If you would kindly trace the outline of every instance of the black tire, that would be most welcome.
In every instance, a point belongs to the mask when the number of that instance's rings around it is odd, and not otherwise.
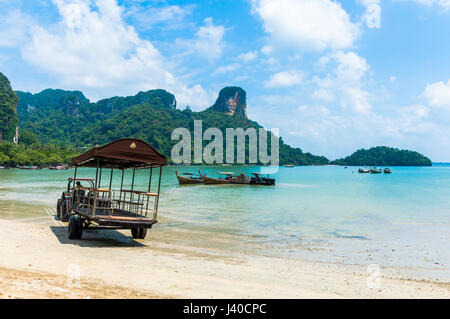
[[[145,238],[147,234],[147,228],[139,228],[138,231],[138,238],[141,239],[145,239]]]
[[[138,237],[139,233],[138,228],[132,228],[131,230],[132,238],[134,239],[138,239]]]
[[[83,221],[82,219],[78,217],[78,225],[77,232],[76,237],[77,235],[76,239],[80,239],[82,238],[83,230]]]
[[[68,234],[69,239],[78,239],[77,237],[79,234],[79,229],[78,231],[79,225],[79,217],[74,215],[73,215],[69,217]]]
[[[61,221],[66,222],[69,220],[69,215],[70,209],[68,209],[68,206],[70,202],[70,198],[65,198],[65,199],[61,201],[60,210],[60,217]]]
[[[56,211],[57,219],[62,220],[60,212],[61,200],[62,199],[58,199],[57,202]]]

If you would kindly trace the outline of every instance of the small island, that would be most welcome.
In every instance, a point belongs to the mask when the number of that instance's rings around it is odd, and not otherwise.
[[[361,149],[355,152],[351,155],[345,158],[335,160],[330,163],[336,165],[359,166],[432,166],[431,160],[425,156],[417,152],[408,150],[402,150],[395,148],[383,146],[379,146],[368,149]]]

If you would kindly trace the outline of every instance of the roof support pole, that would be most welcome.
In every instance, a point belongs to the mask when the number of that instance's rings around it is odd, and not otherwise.
[[[73,183],[74,183],[72,186],[74,189],[75,187],[77,175],[77,168],[79,167],[75,166],[74,179]],[[68,189],[68,192],[70,192],[70,189]]]
[[[72,186],[74,190],[75,189],[77,174],[77,168],[79,167],[75,166],[74,179]],[[74,199],[71,195],[70,200],[71,207],[73,207]],[[68,189],[68,194],[70,191],[70,184],[69,182]]]
[[[96,175],[95,182],[95,188],[97,188],[98,182],[98,177],[99,165],[99,161],[97,161]]]
[[[150,194],[151,188],[152,176],[153,166],[153,164],[150,168],[150,175],[149,180],[148,191]]]
[[[97,161],[96,177],[95,182],[95,187],[93,192],[94,194],[93,205],[92,212],[92,216],[95,217],[96,208],[97,196],[98,181],[99,165],[99,161]]]
[[[151,190],[152,174],[153,166],[151,164],[150,169],[149,183],[148,188],[148,192],[149,194]],[[147,196],[146,207],[145,216],[147,216],[148,212],[148,208],[150,196],[148,194]]]
[[[158,186],[158,190],[155,204],[155,208],[154,219],[156,219],[157,215],[157,213],[159,202],[160,191],[162,175],[162,165],[160,165],[159,179]]]
[[[102,167],[100,167],[99,178],[98,188],[101,188],[102,172]]]
[[[133,194],[134,188],[135,174],[135,170],[137,169],[133,168],[132,183],[131,188],[130,203],[133,202]]]
[[[109,189],[111,190],[112,189],[112,185],[113,173],[113,168],[111,168],[110,179]]]
[[[109,190],[110,190],[108,199],[109,198],[108,202],[109,204],[109,208],[111,212],[111,216],[113,214],[111,198],[112,191],[112,187],[113,171],[115,169],[111,168],[110,179]]]
[[[124,171],[126,171],[122,168],[121,186],[120,187],[119,202],[119,210],[121,207],[122,193],[123,187],[124,175]]]

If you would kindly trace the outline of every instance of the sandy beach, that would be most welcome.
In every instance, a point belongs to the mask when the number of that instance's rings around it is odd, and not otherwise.
[[[378,287],[368,288],[367,266],[352,266],[337,264],[316,263],[304,261],[265,257],[243,253],[232,253],[211,249],[187,247],[168,242],[135,241],[128,237],[128,232],[100,231],[85,232],[84,240],[68,241],[66,234],[66,227],[57,221],[52,226],[0,220],[0,298],[450,298],[450,283],[385,277],[383,270]]]

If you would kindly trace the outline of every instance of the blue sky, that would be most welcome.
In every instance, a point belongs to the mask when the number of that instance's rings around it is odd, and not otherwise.
[[[92,101],[116,95],[133,95],[142,90],[163,88],[175,94],[180,108],[190,105],[196,111],[212,105],[221,87],[232,85],[240,86],[248,92],[248,116],[268,128],[278,128],[285,141],[306,151],[327,156],[332,159],[350,154],[357,149],[380,145],[412,149],[422,152],[435,161],[450,161],[450,16],[450,0],[254,0],[202,1],[84,0],[0,0],[0,71],[10,78],[14,89],[35,92],[51,87],[83,91]]]

